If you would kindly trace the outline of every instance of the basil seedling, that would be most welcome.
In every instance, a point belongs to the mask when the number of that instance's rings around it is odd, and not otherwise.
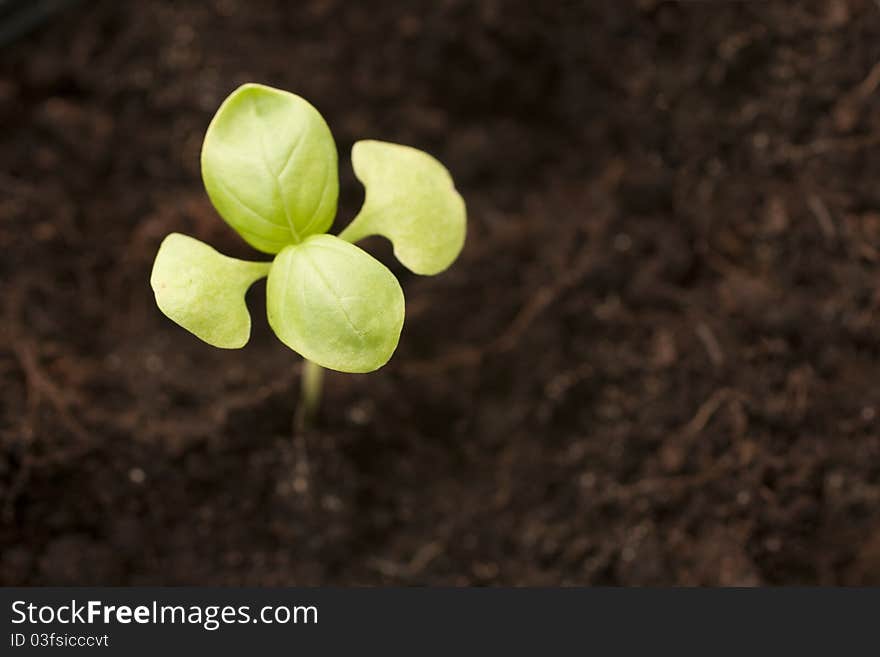
[[[267,276],[267,312],[269,325],[282,342],[307,360],[302,374],[305,413],[313,413],[320,397],[322,368],[354,373],[370,372],[384,365],[396,350],[405,315],[404,295],[396,278],[384,265],[353,243],[373,234],[388,238],[399,261],[415,274],[430,275],[443,271],[456,259],[463,246],[466,227],[465,205],[444,165],[420,149],[373,140],[359,141],[351,148],[354,173],[365,188],[365,200],[359,213],[338,237],[327,234],[336,214],[338,191],[337,151],[331,132],[317,109],[297,95],[259,84],[245,84],[233,92],[222,104],[208,127],[201,154],[202,177],[210,200],[222,218],[253,248],[274,256],[273,262],[249,262],[228,257],[192,237],[172,232],[162,241],[152,270],[151,285],[162,313],[215,348],[241,348],[250,337],[251,320],[244,297],[252,283]]]

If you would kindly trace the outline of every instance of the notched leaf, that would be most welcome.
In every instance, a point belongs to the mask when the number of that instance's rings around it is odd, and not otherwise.
[[[337,150],[329,128],[317,110],[305,100],[295,94],[258,84],[245,84],[232,93],[219,108],[206,133],[201,156],[202,176],[208,195],[220,215],[254,248],[269,253],[277,253],[287,245],[298,243],[310,235],[327,232],[336,213],[338,193]]]
[[[423,151],[409,147],[380,141],[366,140],[355,143],[352,150],[352,161],[355,173],[366,189],[365,201],[358,215],[339,237],[353,243],[369,235],[382,235],[391,240],[396,257],[414,273],[426,275],[439,273],[451,265],[463,247],[466,229],[466,211],[464,201],[455,189],[449,172],[439,161]]]
[[[267,311],[269,324],[283,343],[309,360],[329,369],[356,373],[376,370],[388,361],[396,348],[404,319],[404,296],[398,281],[387,268],[360,248],[331,235],[317,235],[309,238],[301,244],[287,247],[277,255],[270,272],[267,284]]]
[[[246,344],[250,336],[251,320],[245,301],[245,293],[254,282],[268,274],[271,263],[249,262],[225,256],[198,240],[178,233],[172,233],[163,240],[155,260],[150,281],[160,310],[173,321],[213,346],[223,348],[240,348]]]

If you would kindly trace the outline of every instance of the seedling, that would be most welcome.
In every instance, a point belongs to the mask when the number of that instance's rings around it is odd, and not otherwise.
[[[338,191],[337,148],[326,122],[313,106],[295,94],[257,84],[245,84],[233,92],[222,104],[208,127],[201,153],[202,177],[210,200],[222,218],[253,248],[274,256],[273,262],[244,261],[225,256],[195,238],[173,232],[163,240],[154,263],[150,282],[161,312],[215,348],[243,348],[250,336],[251,320],[244,297],[252,283],[267,276],[267,312],[269,325],[281,341],[304,358],[300,424],[307,423],[320,402],[323,368],[352,373],[371,372],[387,363],[397,346],[405,315],[404,294],[395,276],[386,267],[354,243],[371,234],[388,238],[399,261],[415,274],[430,275],[446,270],[463,248],[466,225],[465,205],[444,165],[420,149],[370,139],[353,144],[351,157],[355,175],[365,187],[365,200],[358,214],[338,236],[326,234],[336,215]]]

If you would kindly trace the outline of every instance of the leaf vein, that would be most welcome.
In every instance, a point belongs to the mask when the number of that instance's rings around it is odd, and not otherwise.
[[[261,128],[262,121],[259,108],[259,103],[253,98],[250,104],[257,124],[257,129],[258,139],[261,151],[263,167],[268,175],[272,179],[277,197],[285,216],[288,226],[295,241],[299,242],[301,239],[297,231],[291,218],[281,190],[280,181],[277,174],[271,170],[266,154],[265,146],[263,138],[263,132]]]
[[[342,298],[329,281],[321,270],[315,263],[311,256],[304,252],[304,257],[308,260],[313,269],[323,284],[336,300],[342,314],[352,330],[361,339],[365,338],[366,332],[359,328],[355,325],[342,302]]]
[[[277,230],[281,227],[263,216],[243,201],[229,185],[220,178],[215,178],[214,181],[226,194],[229,197],[244,210],[255,218],[271,227],[272,229]]]

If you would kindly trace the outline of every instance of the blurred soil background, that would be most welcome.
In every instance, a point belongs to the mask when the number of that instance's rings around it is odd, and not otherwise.
[[[880,584],[880,6],[872,0],[805,2],[628,2],[244,0],[138,1],[84,0],[0,54],[0,584],[247,585]],[[157,309],[147,280],[162,236],[183,231],[239,258],[255,255],[215,214],[201,185],[197,158],[206,125],[224,96],[248,80],[293,90],[319,107],[338,140],[342,186],[337,231],[355,214],[364,196],[350,169],[349,150],[355,139],[377,138],[425,148],[447,164],[469,206],[469,235],[461,260],[443,275],[420,279],[396,264],[382,239],[366,243],[402,279],[409,311],[399,349],[389,366],[371,375],[329,374],[320,428],[305,436],[291,433],[300,364],[266,327],[263,282],[248,295],[255,329],[242,351],[214,350],[167,320]]]

